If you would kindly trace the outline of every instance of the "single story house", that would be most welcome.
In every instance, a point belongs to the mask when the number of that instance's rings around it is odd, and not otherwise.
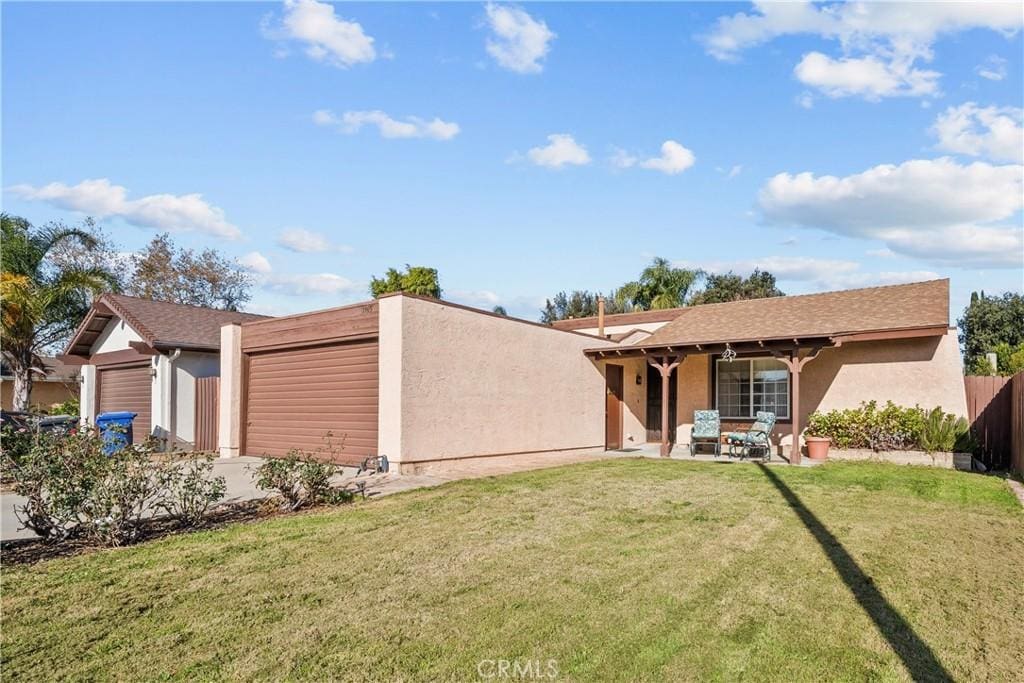
[[[29,402],[31,410],[49,411],[54,405],[63,403],[69,399],[78,397],[79,393],[80,374],[77,367],[68,365],[56,358],[46,356],[41,358],[42,368],[35,372]],[[0,408],[9,411],[13,409],[14,377],[7,366],[0,366]]]
[[[138,442],[151,435],[157,437],[165,449],[175,448],[190,449],[197,446],[197,420],[203,421],[202,411],[197,411],[197,380],[220,376],[219,352],[221,326],[228,324],[263,320],[265,316],[156,301],[109,293],[97,299],[67,345],[62,360],[80,366],[82,379],[80,395],[81,415],[84,422],[92,423],[98,414],[114,411],[127,411],[138,413],[133,426],[133,439]],[[216,425],[216,397],[216,393],[210,406],[212,425]],[[211,443],[199,445],[214,449],[216,445],[215,437]]]
[[[955,331],[949,326],[949,281],[937,281],[569,320],[547,326],[437,300],[400,293],[352,306],[224,326],[221,332],[220,455],[282,456],[293,448],[330,457],[331,449],[349,455],[386,455],[399,472],[416,472],[477,458],[514,458],[523,454],[622,448],[648,442],[660,443],[664,455],[688,440],[694,409],[717,408],[726,427],[750,424],[758,410],[771,410],[779,416],[774,442],[788,452],[811,410],[854,407],[871,399],[966,414],[962,364]]]

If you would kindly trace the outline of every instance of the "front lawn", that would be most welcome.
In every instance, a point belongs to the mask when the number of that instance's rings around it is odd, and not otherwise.
[[[882,680],[925,679],[1013,680],[1021,675],[1024,649],[1024,513],[1001,480],[935,469],[839,463],[809,469],[643,460],[614,460],[446,485],[351,506],[170,538],[132,547],[3,570],[2,669],[6,678],[235,679],[454,680],[497,679],[498,659],[575,680],[618,679]]]

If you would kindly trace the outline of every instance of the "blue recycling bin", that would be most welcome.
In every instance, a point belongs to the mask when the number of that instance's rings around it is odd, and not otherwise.
[[[133,421],[137,414],[132,412],[107,412],[97,416],[96,425],[103,439],[104,444],[103,449],[105,454],[110,455],[114,454],[133,442],[133,433],[132,429]]]

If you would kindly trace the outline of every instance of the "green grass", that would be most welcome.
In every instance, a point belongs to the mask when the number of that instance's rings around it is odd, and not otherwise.
[[[935,469],[840,463],[809,469],[758,466],[636,460],[615,460],[446,485],[333,510],[273,519],[3,571],[2,659],[4,678],[476,680],[480,660],[554,660],[563,680],[904,680],[912,677],[1019,681],[1024,648],[1024,513],[1001,480]]]

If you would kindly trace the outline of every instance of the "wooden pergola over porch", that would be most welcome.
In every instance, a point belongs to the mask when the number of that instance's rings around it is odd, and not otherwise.
[[[662,344],[588,349],[584,352],[590,359],[607,361],[619,359],[642,358],[652,367],[658,370],[662,378],[661,423],[661,457],[669,457],[673,445],[670,436],[670,406],[669,395],[671,374],[688,355],[703,355],[731,357],[756,353],[772,355],[786,365],[791,378],[791,407],[790,412],[793,436],[793,446],[790,459],[791,464],[799,464],[801,459],[799,443],[800,426],[799,411],[799,399],[800,375],[804,367],[816,357],[823,348],[841,345],[844,338],[821,336],[804,338],[721,341],[706,343]]]

